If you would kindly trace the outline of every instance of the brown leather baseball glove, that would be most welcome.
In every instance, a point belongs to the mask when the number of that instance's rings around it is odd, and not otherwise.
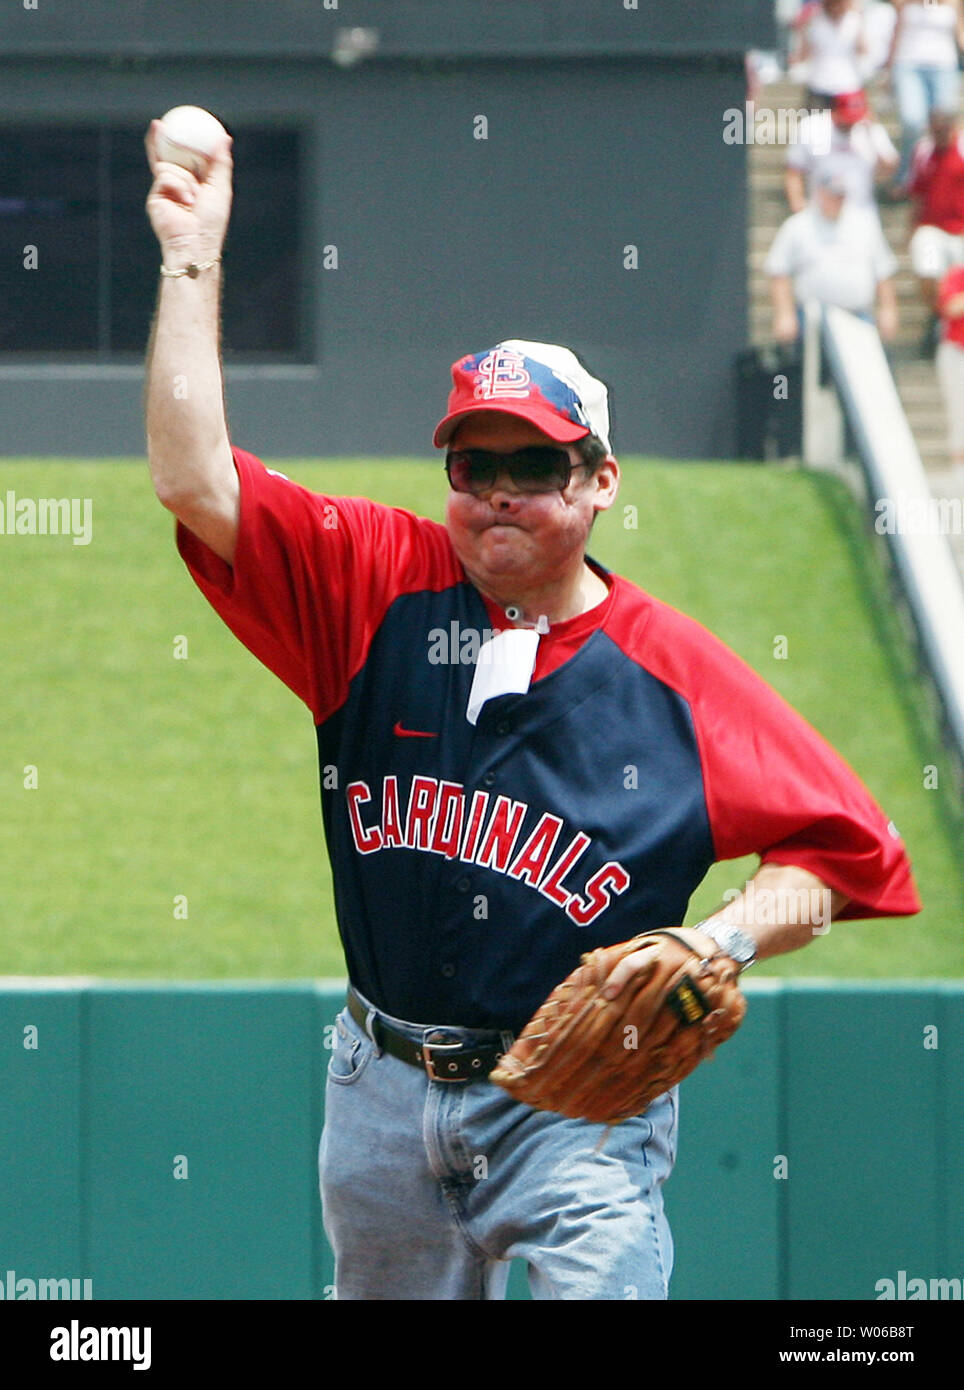
[[[572,974],[556,987],[491,1074],[491,1079],[529,1106],[595,1122],[614,1123],[641,1112],[655,1099],[687,1076],[741,1025],[747,1005],[738,983],[740,966],[720,951],[706,958],[679,933],[663,929],[587,953]],[[601,988],[620,959],[635,952],[647,952],[640,969],[612,1000],[602,997]]]

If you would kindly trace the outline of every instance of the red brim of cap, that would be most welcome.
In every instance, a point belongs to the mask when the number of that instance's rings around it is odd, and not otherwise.
[[[518,408],[504,402],[480,403],[449,413],[438,423],[433,436],[434,445],[439,448],[448,443],[457,424],[464,419],[474,414],[496,412],[528,421],[555,442],[572,443],[589,435],[589,428],[566,420],[547,408],[541,408],[535,403],[520,401]]]

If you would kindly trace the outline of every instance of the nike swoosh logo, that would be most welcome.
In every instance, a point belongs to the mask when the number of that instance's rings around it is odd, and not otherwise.
[[[394,734],[398,737],[421,738],[437,738],[439,734],[432,732],[424,732],[405,729],[399,720],[394,727]]]

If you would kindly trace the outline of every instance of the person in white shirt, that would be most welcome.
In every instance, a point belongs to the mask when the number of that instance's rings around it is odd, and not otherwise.
[[[964,0],[894,0],[897,17],[886,66],[891,73],[901,125],[901,159],[895,182],[897,189],[905,190],[914,146],[925,133],[931,110],[957,111],[960,92],[959,49],[964,48]]]
[[[891,342],[897,333],[897,305],[894,279],[898,264],[884,237],[877,217],[848,202],[845,183],[831,171],[823,170],[815,176],[815,198],[805,209],[790,216],[778,230],[763,268],[769,277],[776,341],[790,344],[800,336],[800,309],[809,300],[840,307],[873,321],[875,307],[877,324],[882,340]]]
[[[827,107],[837,93],[857,90],[862,84],[862,66],[866,58],[867,47],[860,10],[854,0],[821,0],[820,4],[809,17],[803,17],[800,29],[800,47],[794,56],[795,62],[807,64],[808,103],[814,108]]]
[[[862,8],[863,24],[866,46],[866,55],[863,67],[863,80],[866,87],[886,65],[889,56],[897,15],[895,8],[891,0],[866,0]]]
[[[815,129],[811,118],[806,138],[789,149],[785,177],[786,197],[793,213],[804,210],[813,191],[813,179],[818,171],[828,171],[843,180],[850,204],[864,208],[878,216],[874,185],[890,178],[897,168],[899,156],[884,126],[873,119],[865,94],[861,90],[837,95],[833,101],[829,135],[825,125]]]

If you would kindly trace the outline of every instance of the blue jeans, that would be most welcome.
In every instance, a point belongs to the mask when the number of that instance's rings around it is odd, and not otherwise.
[[[952,111],[957,111],[960,76],[958,68],[916,67],[896,61],[893,68],[894,85],[901,126],[901,160],[895,179],[898,184],[904,184],[908,176],[914,145],[926,133],[930,111],[935,108]]]
[[[379,1050],[366,1030],[344,1009],[338,1017],[326,1088],[326,1118],[318,1155],[324,1226],[336,1258],[336,1298],[374,1300],[475,1300],[504,1298],[511,1259],[526,1261],[533,1298],[596,1300],[666,1299],[674,1248],[660,1191],[676,1160],[677,1090],[655,1100],[645,1113],[611,1128],[530,1109],[489,1081],[447,1082],[429,1080],[424,1071]]]

